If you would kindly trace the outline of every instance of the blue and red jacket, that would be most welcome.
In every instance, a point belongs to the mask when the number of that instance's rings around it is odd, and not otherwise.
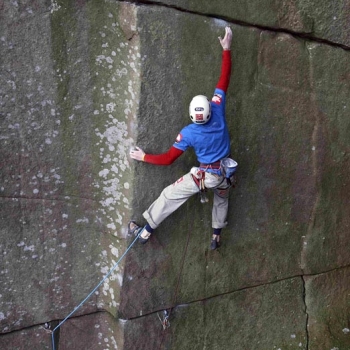
[[[230,154],[230,139],[225,117],[225,112],[226,94],[229,84],[231,72],[231,54],[230,50],[224,50],[222,56],[221,74],[215,89],[213,97],[211,101],[211,119],[205,124],[198,124],[192,123],[183,128],[178,135],[174,144],[166,153],[160,154],[146,154],[143,161],[158,165],[167,165],[171,164],[185,151],[192,146],[199,162],[206,164],[211,164],[216,162]]]

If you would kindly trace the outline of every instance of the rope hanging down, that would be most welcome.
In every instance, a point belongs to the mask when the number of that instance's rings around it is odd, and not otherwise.
[[[125,256],[129,251],[134,244],[138,239],[142,232],[143,232],[144,228],[138,233],[138,234],[134,240],[129,246],[116,263],[112,268],[107,274],[98,284],[86,297],[78,306],[74,308],[74,310],[59,323],[52,331],[52,338],[51,336],[52,344],[52,350],[55,350],[54,334],[56,330],[60,327],[78,310],[95,292],[104,282],[118,266],[120,262]]]

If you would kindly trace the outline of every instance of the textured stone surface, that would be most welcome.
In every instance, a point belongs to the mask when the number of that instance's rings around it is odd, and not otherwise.
[[[350,286],[350,269],[347,267],[327,273],[314,276],[309,276],[305,277],[305,286],[307,291],[306,298],[307,312],[309,317],[308,321],[309,341],[309,348],[322,350],[331,349],[350,349],[350,333],[349,320],[350,302],[349,294]]]
[[[349,47],[350,43],[350,28],[348,24],[348,19],[350,15],[350,4],[348,0],[340,0],[336,2],[331,2],[327,0],[316,1],[314,0],[284,0],[280,1],[270,0],[256,0],[245,2],[238,0],[218,0],[214,2],[209,0],[200,2],[183,0],[164,0],[160,1],[156,0],[157,3],[175,7],[184,10],[233,21],[244,22],[241,24],[268,27],[274,30],[284,30],[306,35],[311,38],[326,40]]]
[[[68,320],[67,323],[62,326],[59,336],[59,350],[68,350],[72,349],[81,350],[123,349],[123,324],[109,314],[100,312],[95,314],[87,315],[74,319]]]
[[[309,44],[307,47],[310,55],[310,72],[312,79],[310,86],[311,107],[315,115],[315,121],[312,142],[313,152],[311,158],[317,191],[314,201],[308,230],[304,241],[303,264],[306,272],[312,274],[323,271],[349,265],[350,259],[348,247],[349,243],[350,211],[349,213],[350,178],[348,170],[350,163],[349,153],[350,147],[350,122],[348,117],[350,86],[349,88],[350,60],[349,53],[345,50],[330,48],[326,46]]]
[[[52,343],[51,336],[50,332],[46,329],[44,324],[40,325],[37,325],[30,328],[19,330],[11,333],[1,334],[0,341],[0,348],[5,350],[9,349],[14,350],[22,350],[26,348],[37,349],[52,349]]]
[[[69,201],[21,199],[1,199],[1,212],[0,230],[2,237],[6,237],[1,245],[2,258],[1,275],[1,332],[7,332],[56,319],[61,318],[69,313],[85,296],[101,276],[96,266],[96,262],[101,260],[101,239],[98,233],[99,226],[91,226],[82,230],[80,220],[85,217],[90,223],[94,221],[94,209],[89,201],[73,200]],[[96,308],[96,295],[78,313],[90,312]],[[89,237],[89,246],[85,240]]]
[[[118,349],[123,348],[123,323],[117,320],[108,313],[98,312],[99,313],[89,314],[73,319],[69,319],[54,333],[56,341],[54,345],[51,331],[57,326],[57,322],[48,323],[17,331],[0,336],[0,349],[22,350],[26,348],[35,349],[53,349],[53,345],[58,350],[72,350],[70,349],[81,350]]]
[[[133,6],[116,5],[113,1],[76,2],[66,1],[0,1],[1,52],[0,101],[1,110],[0,129],[1,174],[0,187],[0,238],[1,267],[0,324],[1,334],[66,317],[85,298],[115,263],[125,248],[125,215],[129,216],[131,195],[130,170],[127,155],[132,140],[131,133],[133,126],[130,117],[137,105],[139,53],[137,39],[133,40],[135,28]],[[77,311],[75,316],[104,309],[116,315],[123,270],[121,264],[103,284],[101,288]]]
[[[172,311],[170,328],[164,331],[156,314],[128,322],[125,326],[125,348],[145,350],[158,349],[211,349],[216,350],[247,349],[307,349],[306,316],[303,299],[303,283],[300,277],[289,280],[227,294],[207,300],[186,305],[180,305]],[[163,317],[160,311],[158,316]]]

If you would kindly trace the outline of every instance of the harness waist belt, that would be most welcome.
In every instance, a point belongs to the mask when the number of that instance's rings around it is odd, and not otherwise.
[[[220,169],[220,161],[216,161],[216,162],[208,164],[200,163],[200,168],[209,169],[213,169],[217,170]]]

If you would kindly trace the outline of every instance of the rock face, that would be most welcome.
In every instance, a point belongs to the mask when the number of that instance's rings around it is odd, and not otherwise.
[[[72,315],[54,332],[54,345],[57,350],[68,349],[179,349],[242,350],[291,349],[350,350],[349,299],[350,277],[349,231],[350,219],[350,178],[349,174],[350,122],[348,115],[350,95],[350,9],[348,1],[249,1],[157,1],[134,4],[121,1],[20,0],[0,2],[1,55],[0,94],[0,239],[1,264],[0,283],[0,349],[49,349],[53,348],[51,331],[73,311]],[[239,162],[238,187],[231,192],[228,226],[223,232],[221,248],[215,252],[208,250],[211,232],[211,204],[202,205],[195,196],[161,224],[146,246],[135,244],[120,263],[116,264],[134,239],[127,236],[127,222],[131,217],[143,223],[142,213],[167,185],[175,181],[196,164],[195,155],[189,151],[168,168],[133,162],[128,156],[129,148],[136,144],[149,153],[164,153],[173,143],[179,130],[188,123],[188,104],[195,94],[212,95],[220,70],[221,48],[217,39],[228,23],[233,31],[232,57],[233,67],[226,109],[232,142],[232,156]],[[166,308],[170,313],[170,327],[164,330],[159,319]],[[112,273],[85,302],[86,297],[113,267]]]

